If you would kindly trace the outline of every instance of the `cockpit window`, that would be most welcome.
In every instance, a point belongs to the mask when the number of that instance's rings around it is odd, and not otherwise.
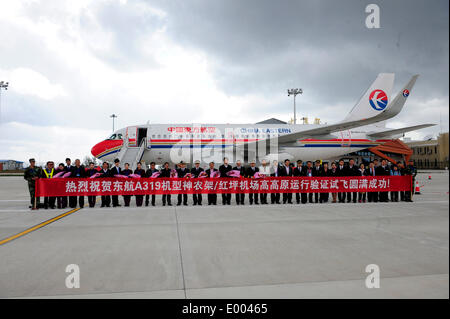
[[[112,140],[116,139],[116,134],[113,134],[107,139]]]

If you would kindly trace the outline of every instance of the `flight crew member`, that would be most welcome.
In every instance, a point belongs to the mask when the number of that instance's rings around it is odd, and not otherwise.
[[[232,170],[232,166],[228,164],[228,158],[224,157],[223,160],[223,164],[219,167],[220,177],[223,178],[229,178],[231,177],[226,174]],[[231,205],[231,193],[222,193],[222,205]]]
[[[387,162],[384,158],[381,162],[381,164],[378,168],[378,176],[388,176],[390,175],[390,171],[388,165],[387,167]],[[388,196],[388,192],[379,192],[379,201],[382,202],[388,202],[389,200]]]
[[[145,177],[146,172],[145,171],[142,167],[142,165],[139,161],[137,164],[137,168],[135,169],[134,174],[140,175],[141,177]],[[141,207],[143,203],[144,197],[144,195],[135,195],[136,201],[136,205],[137,207]]]
[[[121,175],[129,176],[129,175],[133,173],[131,169],[129,167],[129,163],[125,163],[124,168],[121,173]],[[130,207],[130,203],[132,195],[123,195],[124,202],[124,206],[128,207],[129,205]]]
[[[186,165],[182,160],[179,164],[179,168],[177,170],[177,174],[179,178],[184,178],[189,172],[187,168],[186,169]],[[186,206],[189,204],[187,203],[188,197],[186,193],[182,194],[178,194],[177,200],[177,206],[180,206],[182,203],[183,201],[183,205]]]
[[[65,161],[66,162],[65,171],[66,173],[71,172],[72,175],[72,170],[73,166],[71,164],[71,160],[70,158],[66,158]],[[66,197],[62,197],[62,207],[63,209],[67,207],[69,202],[69,197],[65,196]],[[70,177],[72,177],[71,175]]]
[[[365,163],[361,163],[359,167],[358,174],[358,176],[366,176],[367,171],[364,164]],[[359,192],[358,197],[358,202],[361,203],[363,202],[364,204],[366,201],[366,192]]]
[[[235,197],[236,199],[236,204],[239,205],[244,205],[245,199],[245,193],[241,192],[243,193],[236,193]],[[236,162],[236,166],[232,169],[240,171],[240,176],[243,177],[245,176],[245,169],[242,165],[240,160],[237,160]]]
[[[120,165],[120,161],[117,157],[114,161],[114,167],[113,167],[110,169],[111,173],[111,177],[113,177],[116,175],[121,175],[122,173],[122,171],[119,165]],[[119,199],[118,195],[112,195],[112,201],[113,207],[118,207],[122,206],[119,204]]]
[[[331,170],[330,168],[328,176],[336,178],[338,177],[338,173],[337,166],[335,162],[334,161],[331,165]],[[337,201],[337,194],[336,192],[332,192],[332,203],[336,203]]]
[[[265,176],[265,177],[269,177],[270,175],[270,168],[267,164],[266,160],[263,159],[261,162],[262,165],[259,168],[259,173]],[[267,193],[263,192],[261,192],[260,195],[260,200],[261,204],[268,204],[267,197]]]
[[[377,170],[376,170],[375,166],[374,161],[369,162],[369,166],[366,170],[366,176],[378,176]],[[367,197],[368,202],[378,202],[378,192],[368,192]]]
[[[411,186],[411,190],[405,192],[405,201],[408,202],[413,202],[412,199],[413,190],[415,183],[414,185],[414,180],[415,176],[417,173],[416,169],[411,161],[410,163],[409,161],[409,165],[405,167],[402,173],[402,175],[408,176],[412,176],[413,183]]]
[[[417,170],[415,166],[413,161],[409,161],[408,166],[408,170],[410,173],[412,177],[412,180],[410,201],[412,201],[412,195],[414,194],[415,184],[415,179],[417,174]]]
[[[55,171],[54,166],[54,162],[50,161],[46,162],[46,166],[42,171],[41,179],[42,178],[53,178]],[[45,197],[44,200],[44,207],[45,209],[52,208],[50,209],[55,209],[55,207],[56,197],[52,196],[53,197]]]
[[[213,193],[208,193],[208,205],[217,205],[217,194]],[[209,169],[206,170],[207,177],[211,177],[211,173],[219,171],[215,168],[214,167],[214,162],[210,162],[209,165]]]
[[[246,177],[249,178],[253,178],[256,172],[259,172],[259,168],[255,166],[256,164],[255,160],[252,160],[250,164],[250,167],[247,168],[246,173]],[[249,193],[249,201],[250,205],[253,205],[253,200],[257,206],[259,204],[258,199],[258,193]]]
[[[156,170],[156,166],[155,162],[151,162],[150,164],[150,168],[146,171],[146,177],[148,178],[152,176],[155,172],[158,172],[157,168]],[[150,195],[148,194],[146,195],[145,196],[145,206],[148,206],[149,204]],[[155,202],[156,196],[157,195],[153,194],[151,196],[151,202],[152,206],[155,206]]]
[[[65,168],[63,163],[60,163],[55,171],[55,174],[57,174],[65,171]],[[62,205],[63,199],[64,198],[66,197],[58,196],[57,199],[57,207],[58,209],[62,209]]]
[[[91,163],[90,161],[88,170],[86,172],[86,176],[89,177],[99,172],[95,169],[95,165],[92,161]],[[88,196],[88,201],[90,209],[91,208],[95,207],[96,200],[96,196]]]
[[[194,162],[194,166],[191,170],[191,174],[193,178],[198,178],[200,174],[200,173],[204,171],[204,169],[200,167],[200,162],[201,161],[197,160]],[[197,194],[194,193],[193,196],[193,205],[202,205],[202,195],[201,193]]]
[[[342,177],[346,176],[346,167],[345,167],[343,159],[341,159],[339,160],[339,164],[337,167],[337,176]],[[340,192],[339,191],[338,196],[339,203],[345,203],[346,195],[346,193],[344,192]]]
[[[70,177],[71,178],[85,178],[86,176],[86,172],[85,168],[82,164],[81,166],[81,162],[78,158],[75,161],[75,166],[72,167],[72,173]],[[70,196],[69,199],[69,206],[74,209],[77,205],[77,196]],[[78,201],[80,208],[84,208],[84,196],[82,195],[78,197]]]
[[[311,161],[307,161],[305,175],[307,177],[313,177],[315,173],[314,172],[314,168],[312,167],[312,163]],[[309,203],[313,203],[313,193],[309,191],[308,196]]]
[[[302,160],[298,160],[297,162],[297,166],[294,168],[293,172],[293,176],[298,177],[306,176],[306,171],[304,167],[303,168],[303,164]],[[297,192],[296,195],[296,203],[299,204],[301,198],[301,203],[303,203],[303,204],[307,202],[307,194],[304,192],[301,193]]]
[[[26,181],[27,179],[30,196],[30,200],[31,206],[28,207],[32,209],[32,210],[37,209],[38,209],[40,203],[40,199],[39,197],[35,198],[35,184],[36,180],[40,177],[42,173],[40,167],[35,166],[35,160],[36,159],[32,158],[30,159],[29,160],[30,166],[25,170],[24,174],[24,178]]]
[[[107,162],[103,162],[102,167],[102,168],[99,173],[102,174],[98,177],[101,178],[110,178],[111,176],[111,172],[109,169],[109,165]],[[110,207],[111,202],[111,198],[110,195],[102,195],[101,198],[101,207]]]
[[[359,176],[358,169],[355,164],[355,163],[354,159],[350,159],[349,162],[349,163],[346,169],[346,176],[352,177],[353,176]],[[350,203],[352,200],[355,204],[357,200],[357,192],[348,192],[347,195],[347,203]]]
[[[278,161],[274,160],[272,163],[270,176],[273,177],[278,177],[279,175],[279,170],[280,168],[278,164]],[[280,193],[271,193],[271,204],[281,204],[280,201]]]
[[[171,170],[169,167],[169,163],[167,162],[165,162],[163,167],[160,172],[161,174],[158,176],[161,178],[170,178],[171,176]],[[172,206],[171,201],[171,195],[169,194],[163,194],[162,197],[162,202],[164,207],[166,205],[166,201],[167,199],[167,204],[168,206]]]
[[[328,163],[324,162],[322,165],[321,177],[329,177],[330,173],[330,169],[328,167]],[[328,202],[329,198],[329,193],[327,192],[322,192],[324,193],[320,193],[320,203]]]
[[[322,175],[322,169],[320,160],[316,160],[315,162],[315,166],[314,167],[312,176],[315,177],[321,177]],[[319,201],[319,197],[320,193],[315,192],[314,195],[315,203],[318,203]],[[320,202],[322,202],[321,200]]]
[[[291,166],[290,165],[290,161],[289,159],[285,159],[284,163],[285,164],[280,167],[279,174],[280,177],[288,177],[293,176],[293,170]],[[292,204],[292,193],[283,193],[283,204],[286,204],[286,202],[290,204]]]
[[[400,175],[403,176],[404,174],[404,169],[405,167],[403,162],[399,161],[397,164],[399,172],[400,170]],[[400,191],[400,201],[405,201],[405,193],[404,191]],[[414,188],[414,183],[413,186]]]

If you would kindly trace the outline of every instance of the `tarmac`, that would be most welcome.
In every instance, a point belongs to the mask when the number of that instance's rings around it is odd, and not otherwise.
[[[449,175],[447,170],[417,175],[422,193],[413,197],[414,203],[367,203],[222,206],[220,194],[217,206],[206,206],[206,195],[202,206],[161,207],[159,195],[156,207],[135,207],[132,198],[132,207],[106,208],[83,208],[0,245],[0,298],[283,298],[449,298]],[[0,242],[68,211],[64,210],[28,210],[29,196],[26,184],[22,177],[6,176],[0,178]],[[71,264],[79,265],[80,288],[66,288],[66,267]],[[379,267],[380,288],[366,288],[366,265],[375,264]]]

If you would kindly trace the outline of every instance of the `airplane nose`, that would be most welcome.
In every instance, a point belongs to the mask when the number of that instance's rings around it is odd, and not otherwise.
[[[120,140],[105,140],[103,141],[98,143],[92,147],[91,152],[91,153],[94,157],[99,158],[110,154],[111,153],[115,153],[119,151],[124,141]]]

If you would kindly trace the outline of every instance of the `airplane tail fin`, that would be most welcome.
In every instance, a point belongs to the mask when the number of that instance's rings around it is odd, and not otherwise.
[[[377,115],[386,108],[388,104],[390,99],[390,95],[394,84],[395,74],[393,73],[380,73],[375,80],[363,95],[344,120],[345,122],[349,121],[360,120],[366,119]]]

